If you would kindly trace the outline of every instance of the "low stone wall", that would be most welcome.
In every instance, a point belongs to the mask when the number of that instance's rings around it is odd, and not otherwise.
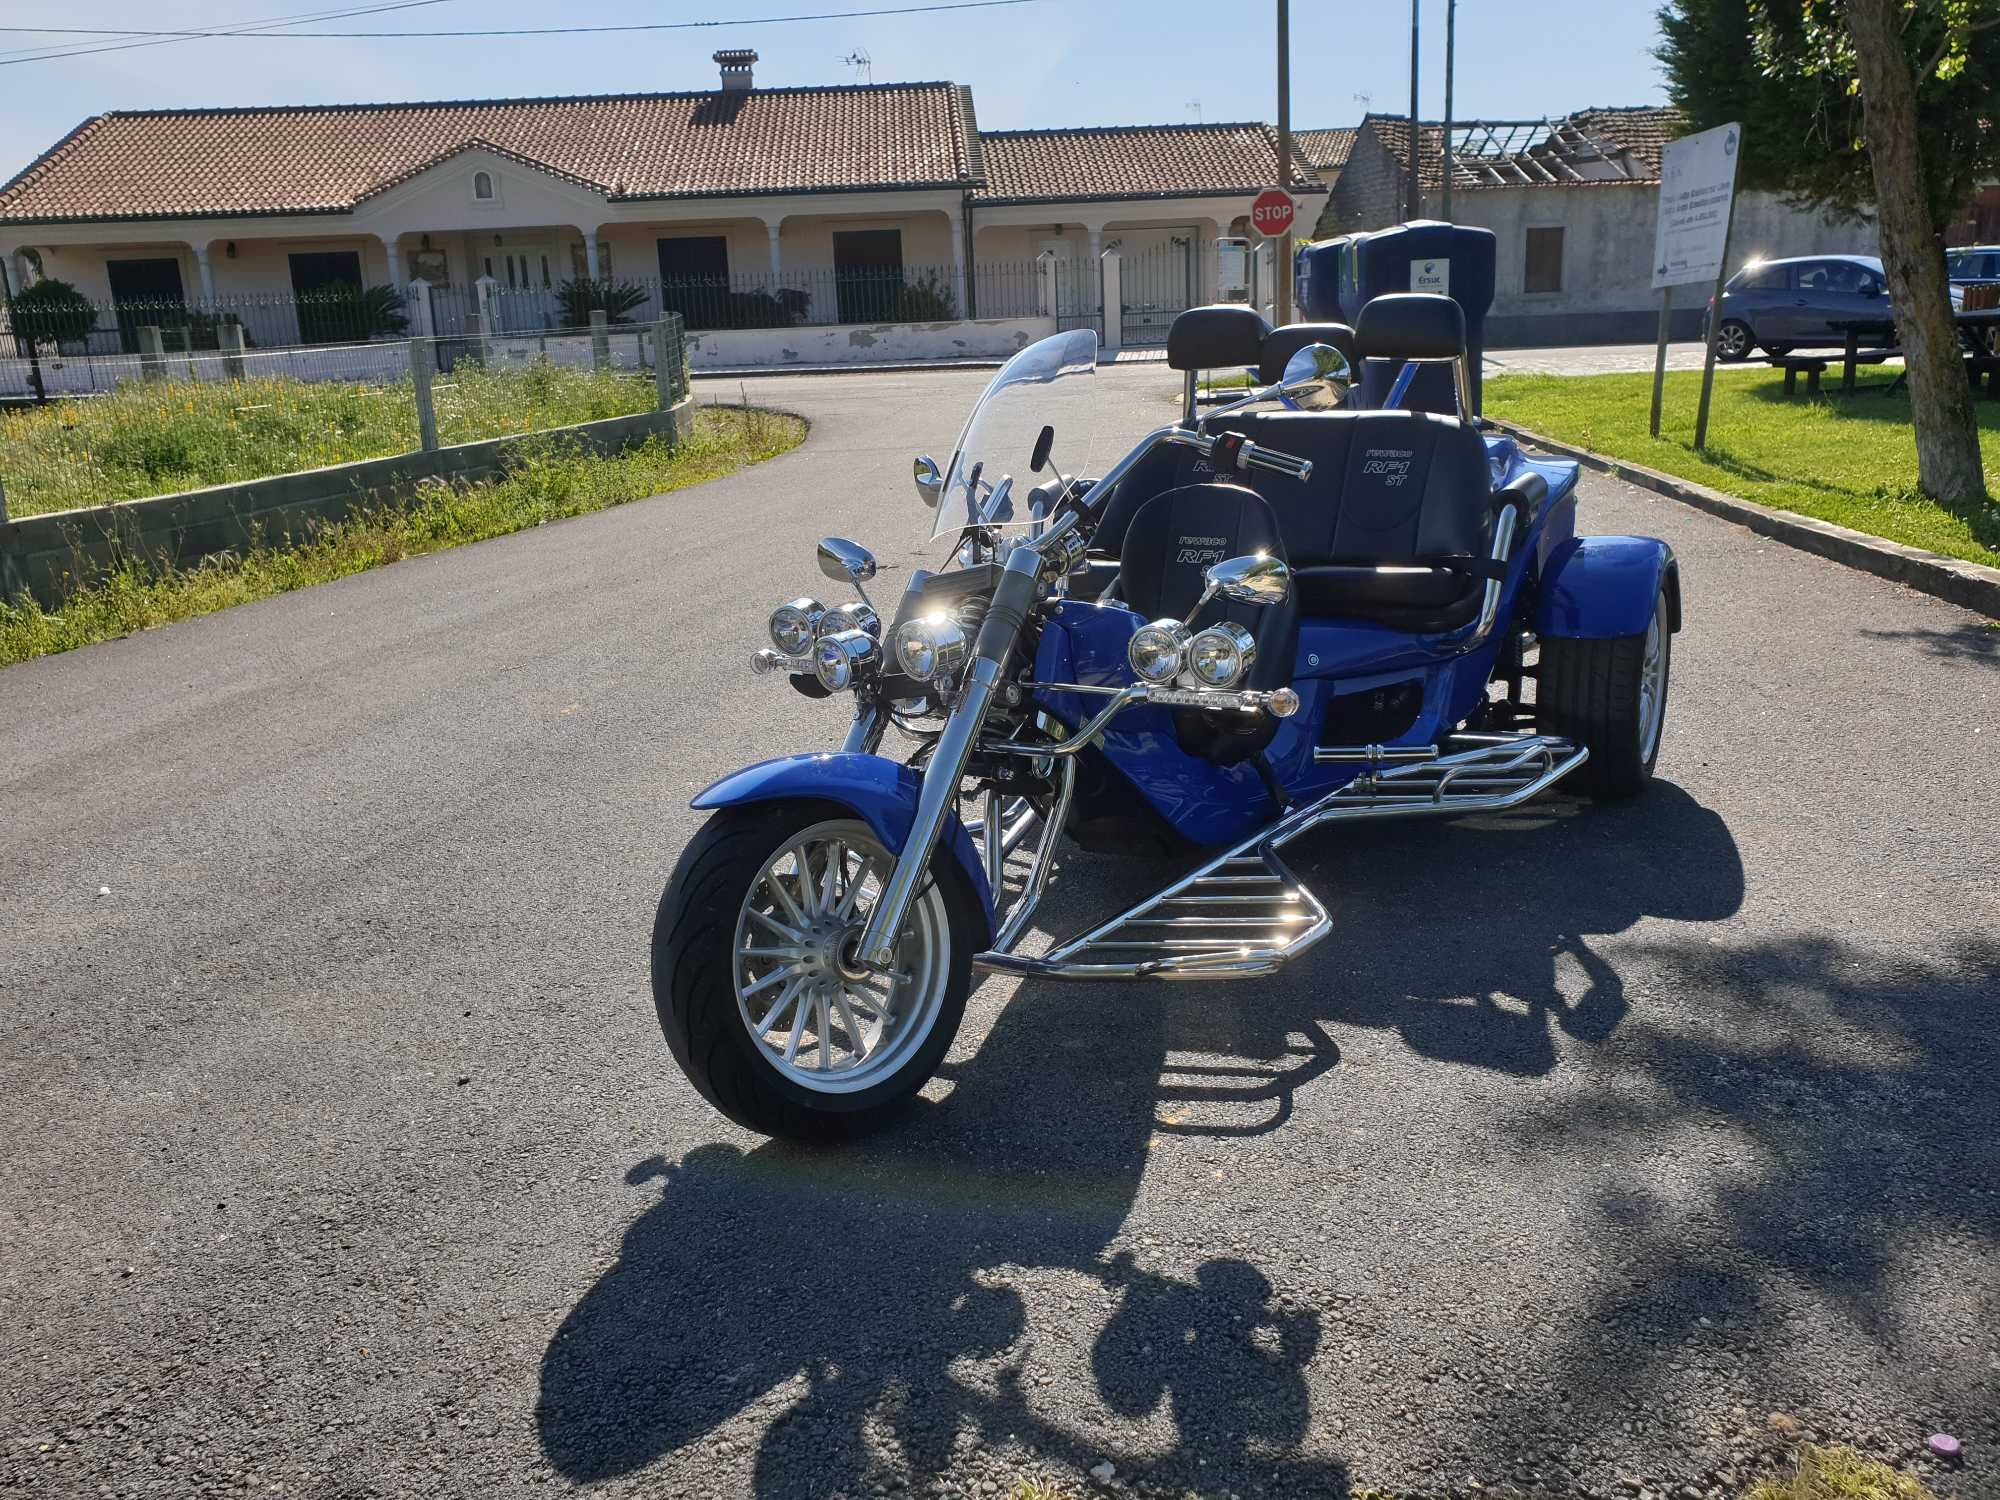
[[[686,339],[690,367],[696,372],[741,369],[858,367],[874,364],[1006,359],[1031,343],[1059,331],[1055,318],[1026,318],[914,323],[790,327],[778,329],[690,332]]]
[[[58,607],[71,591],[124,557],[160,557],[177,564],[191,564],[205,557],[305,535],[313,523],[338,520],[360,505],[405,500],[427,479],[476,481],[499,472],[510,449],[554,436],[601,453],[617,452],[658,434],[677,442],[692,430],[696,408],[690,396],[670,408],[570,426],[536,434],[505,437],[320,468],[182,493],[15,519],[0,526],[0,586],[10,598],[25,590],[50,609]]]

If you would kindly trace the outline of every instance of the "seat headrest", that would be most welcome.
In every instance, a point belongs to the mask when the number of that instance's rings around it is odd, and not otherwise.
[[[1363,358],[1442,359],[1465,355],[1465,324],[1463,310],[1453,298],[1435,293],[1393,293],[1374,298],[1362,308],[1354,331],[1358,351]]]
[[[1225,304],[1188,309],[1177,315],[1169,329],[1167,344],[1167,363],[1177,371],[1198,371],[1233,365],[1254,366],[1260,362],[1263,341],[1272,330],[1266,320],[1246,306]]]
[[[1299,349],[1315,343],[1327,344],[1339,350],[1352,366],[1357,360],[1357,348],[1354,328],[1342,323],[1300,323],[1286,325],[1273,330],[1263,341],[1258,374],[1263,385],[1275,384],[1282,380],[1287,362]]]

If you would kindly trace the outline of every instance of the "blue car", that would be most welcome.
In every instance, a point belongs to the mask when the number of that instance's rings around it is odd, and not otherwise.
[[[1368,302],[1355,326],[1274,330],[1241,305],[1183,311],[1169,328],[1168,364],[1185,375],[1182,413],[1088,478],[1097,336],[1084,328],[1031,344],[995,375],[946,466],[919,457],[914,482],[930,514],[934,564],[909,571],[897,601],[867,597],[878,566],[866,548],[837,537],[819,543],[819,569],[848,599],[795,598],[775,609],[752,669],[850,711],[844,746],[765,760],[722,779],[692,799],[712,816],[686,848],[660,902],[652,939],[653,996],[668,1047],[693,1087],[729,1119],[762,1134],[823,1141],[879,1126],[924,1087],[950,1048],[977,974],[1030,981],[1253,980],[1296,960],[1335,929],[1335,915],[1289,869],[1281,851],[1308,833],[1354,822],[1501,812],[1560,785],[1606,799],[1644,791],[1660,748],[1682,585],[1673,552],[1657,538],[1577,534],[1577,465],[1534,459],[1482,428],[1467,398],[1464,314],[1449,297],[1403,293]],[[1128,909],[1044,941],[1031,928],[1066,844],[1182,870]],[[1197,372],[1282,362],[1281,379],[1203,417],[1194,410]],[[1344,343],[1365,366],[1356,392]]]
[[[1717,358],[1729,361],[1746,360],[1758,347],[1776,357],[1798,348],[1839,348],[1846,337],[1830,325],[1839,321],[1890,317],[1882,262],[1873,256],[1837,255],[1753,261],[1728,280],[1722,294],[1716,338]],[[1708,315],[1718,315],[1712,298]]]

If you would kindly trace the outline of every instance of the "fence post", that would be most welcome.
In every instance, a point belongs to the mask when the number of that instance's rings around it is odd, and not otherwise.
[[[1123,304],[1122,299],[1122,259],[1118,250],[1105,250],[1100,257],[1101,293],[1100,301],[1102,330],[1099,346],[1103,352],[1115,354],[1122,349]]]
[[[410,315],[412,337],[426,339],[434,337],[436,332],[431,295],[431,286],[426,278],[414,278],[405,287],[406,305]]]
[[[0,602],[12,604],[25,595],[25,584],[15,560],[4,488],[4,480],[0,480]]]
[[[493,355],[491,340],[499,331],[495,311],[497,279],[489,274],[477,278],[474,284],[478,310],[478,333],[481,360],[492,363]]]
[[[431,341],[427,338],[413,338],[409,344],[409,348],[420,451],[433,452],[440,446],[433,396],[434,357]]]
[[[221,324],[218,331],[225,375],[231,380],[240,381],[244,378],[245,368],[244,359],[245,345],[244,330],[239,322],[232,320]]]
[[[608,334],[608,313],[604,308],[590,310],[589,320],[591,330],[592,364],[593,371],[601,371],[607,368],[610,362]]]
[[[164,350],[160,326],[151,324],[138,327],[136,331],[141,360],[141,374],[144,379],[155,380],[163,377]]]
[[[674,313],[662,317],[653,324],[655,375],[658,405],[661,410],[670,409],[686,395],[683,323],[680,314]]]
[[[1056,273],[1056,257],[1054,252],[1045,250],[1037,256],[1036,261],[1041,316],[1053,319],[1058,316],[1058,303]]]

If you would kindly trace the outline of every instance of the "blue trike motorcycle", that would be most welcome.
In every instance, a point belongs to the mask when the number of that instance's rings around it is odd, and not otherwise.
[[[875,1127],[928,1081],[956,1034],[975,970],[1050,980],[1227,980],[1271,974],[1328,935],[1329,913],[1282,861],[1284,846],[1327,823],[1509,809],[1562,781],[1608,798],[1642,791],[1659,751],[1681,588],[1672,551],[1658,539],[1576,534],[1576,465],[1527,459],[1509,439],[1484,432],[1466,397],[1463,320],[1450,299],[1409,293],[1370,301],[1356,323],[1275,330],[1242,306],[1190,309],[1170,329],[1169,364],[1187,377],[1184,410],[1091,480],[1061,470],[1090,437],[1096,334],[1070,331],[1028,346],[999,371],[971,414],[948,466],[915,461],[941,563],[915,570],[886,618],[865,592],[877,566],[866,549],[836,537],[819,544],[821,571],[858,597],[783,603],[752,666],[854,710],[843,749],[767,760],[714,783],[692,801],[713,815],[686,849],[661,901],[652,941],[652,982],[665,1039],[695,1088],[730,1119],[762,1133],[815,1140]],[[1050,942],[1030,934],[1064,841],[1117,853],[1184,851],[1192,868],[1137,906]],[[1243,365],[1271,379],[1239,400],[1197,417],[1195,371]],[[1450,411],[1414,410],[1413,381],[1430,390]],[[906,754],[882,753],[892,725]]]

